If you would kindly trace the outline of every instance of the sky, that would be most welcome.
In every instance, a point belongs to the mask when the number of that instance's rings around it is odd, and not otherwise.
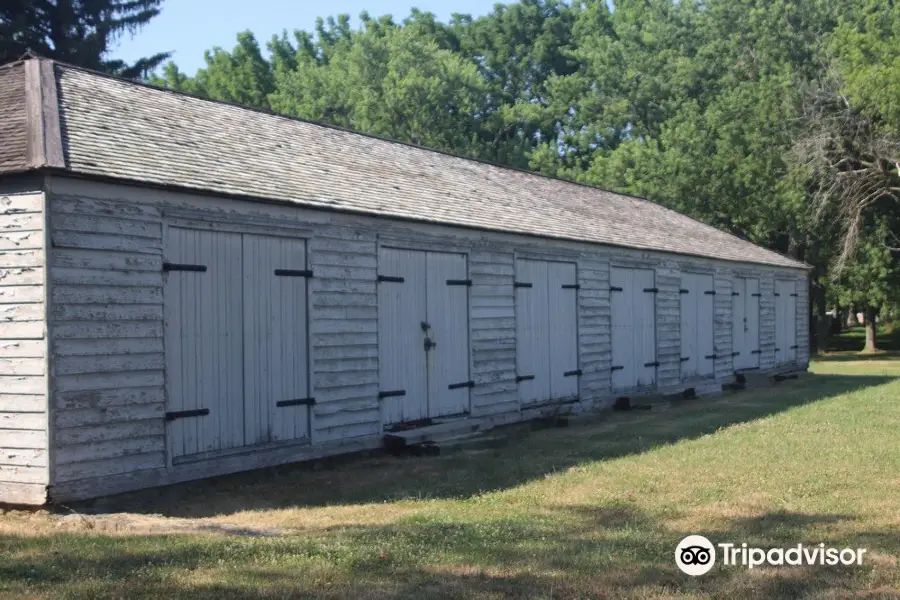
[[[481,16],[491,11],[496,0],[332,0],[320,3],[307,0],[170,0],[164,0],[161,13],[131,39],[127,33],[111,56],[128,62],[163,51],[170,51],[174,60],[182,71],[191,74],[204,65],[203,56],[205,50],[218,46],[231,50],[235,44],[235,36],[240,31],[248,29],[254,33],[263,47],[272,35],[287,29],[289,33],[296,29],[312,31],[316,18],[346,13],[352,16],[354,25],[358,24],[357,16],[364,10],[374,17],[390,13],[398,21],[409,15],[411,7],[435,13],[440,20],[446,21],[453,12]]]

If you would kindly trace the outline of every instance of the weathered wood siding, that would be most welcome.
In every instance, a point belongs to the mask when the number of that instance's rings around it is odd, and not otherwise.
[[[55,361],[52,381],[56,454],[53,490],[58,498],[72,498],[163,484],[377,446],[383,429],[379,392],[378,246],[466,254],[471,285],[468,289],[471,395],[470,417],[506,423],[525,417],[516,382],[516,309],[514,281],[517,258],[574,263],[577,275],[578,390],[580,402],[573,409],[582,410],[612,403],[610,269],[620,267],[651,270],[655,279],[656,391],[670,393],[686,388],[681,378],[679,289],[683,271],[711,273],[714,279],[715,384],[732,378],[732,278],[739,275],[760,279],[762,369],[774,367],[774,279],[806,279],[800,271],[453,228],[432,224],[379,220],[369,217],[52,177],[50,181],[52,344]],[[310,393],[317,401],[310,409],[310,444],[237,453],[188,464],[172,464],[166,455],[163,255],[163,229],[168,226],[266,235],[272,231],[305,240],[312,277],[308,281]],[[798,298],[798,344],[804,340],[806,298]],[[802,365],[809,358],[800,351],[797,362]]]
[[[46,488],[49,482],[48,434],[46,311],[45,298],[45,217],[43,192],[22,194],[0,195],[0,502],[31,504],[46,502]]]
[[[54,475],[51,490],[62,483],[92,477],[105,477],[166,466],[164,426],[164,378],[162,244],[161,212],[159,207],[110,201],[81,196],[54,194],[49,196],[51,309],[50,344],[53,357],[51,386],[53,414]]]

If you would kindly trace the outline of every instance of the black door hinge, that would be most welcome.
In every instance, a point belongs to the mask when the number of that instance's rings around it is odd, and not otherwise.
[[[682,294],[689,294],[690,292],[690,290],[681,288],[683,289],[679,289],[679,293]]]
[[[398,397],[407,395],[405,390],[395,390],[393,391],[378,391],[378,397],[379,399],[391,397]]]
[[[560,287],[562,287],[562,289],[572,289],[579,290],[580,288],[580,284],[564,284]]]
[[[311,397],[307,397],[309,398],[304,398],[288,400],[276,401],[276,407],[284,407],[304,405],[309,406],[316,404],[315,398]]]
[[[681,362],[686,362],[690,360],[690,357],[681,357]]]
[[[761,350],[754,350],[750,352],[752,353],[750,354],[761,354]]]
[[[520,282],[516,281],[515,283],[514,281],[514,287],[517,288],[532,288],[534,284],[527,282]]]
[[[516,377],[516,381],[517,383],[523,381],[532,380],[536,379],[534,375],[522,375]]]
[[[706,295],[715,295],[718,293],[714,290],[710,290],[703,293]]]
[[[302,277],[309,278],[313,277],[313,272],[310,270],[301,270],[279,269],[275,269],[273,273],[277,276],[286,277]]]
[[[732,355],[732,357],[735,357],[740,355],[740,352],[733,352]]]
[[[658,293],[659,291],[660,290],[656,287],[651,287],[653,288],[645,288],[644,287],[643,292],[648,293]]]
[[[612,371],[624,370],[625,367],[623,366],[611,366],[610,369]]]
[[[403,277],[390,276],[382,275],[377,275],[377,282],[391,282],[400,283],[405,282],[405,278]]]
[[[711,359],[714,360],[718,357],[717,356],[716,354],[712,354],[710,355],[706,355],[704,358],[707,360]]]
[[[475,386],[475,382],[470,380],[465,382],[453,384],[448,385],[448,389],[451,390],[463,388],[471,388]]]
[[[204,416],[210,414],[210,409],[196,409],[192,410],[165,412],[165,421],[172,421],[177,419],[193,417]]]
[[[471,279],[448,279],[445,283],[449,286],[472,286],[473,284]]]
[[[762,294],[760,293],[754,293],[750,295],[753,297],[762,297]]]
[[[732,292],[732,296],[740,296],[740,293],[738,292]]]
[[[609,288],[611,292],[622,292],[624,288],[615,286],[610,286],[610,288]]]
[[[580,376],[584,373],[583,372],[580,368],[576,370],[568,371],[563,374],[565,377],[574,376]]]
[[[165,262],[162,266],[163,272],[174,271],[205,272],[207,271],[207,266],[203,265],[182,264],[170,263]]]
[[[660,365],[659,361],[654,361],[650,362],[644,363],[644,367],[659,367]]]

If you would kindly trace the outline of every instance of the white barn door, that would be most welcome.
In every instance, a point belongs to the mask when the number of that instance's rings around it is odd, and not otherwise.
[[[548,401],[551,397],[549,354],[548,352],[550,336],[547,261],[516,260],[515,290],[516,294],[517,364],[517,375],[519,400],[522,405],[535,404]]]
[[[378,317],[379,374],[379,392],[383,424],[413,421],[428,418],[428,393],[423,325],[426,321],[425,252],[383,248],[379,250]]]
[[[555,400],[577,397],[579,390],[578,382],[579,368],[577,332],[577,278],[576,265],[572,263],[550,262],[548,266],[548,302],[550,333],[548,352],[550,359],[550,397]]]
[[[516,263],[517,376],[520,404],[526,406],[574,398],[578,393],[577,300],[577,282],[576,265],[572,263],[519,259]]]
[[[612,387],[615,392],[652,387],[656,381],[656,344],[655,275],[653,270],[612,267],[610,271],[610,286],[612,329]]]
[[[379,289],[378,293],[380,396],[383,425],[387,425],[468,413],[470,404],[468,298],[467,264],[465,255],[385,248],[379,250]]]
[[[165,255],[165,332],[167,371],[167,414],[169,449],[171,458],[244,446],[243,319],[242,266],[243,257],[240,234],[169,227]]]
[[[681,330],[681,354],[682,378],[687,379],[695,377],[713,377],[715,361],[713,322],[714,318],[714,284],[712,275],[684,273],[680,290]]]
[[[775,281],[776,333],[776,364],[783,364],[795,362],[797,349],[796,336],[797,321],[796,314],[796,303],[797,295],[795,282],[791,281]]]
[[[736,371],[759,368],[760,349],[759,344],[759,280],[755,278],[736,278],[734,282],[733,301],[733,366]]]
[[[456,254],[428,252],[426,256],[427,283],[426,288],[426,338],[430,340],[430,349],[425,352],[429,403],[428,416],[434,418],[468,413],[470,406],[469,353],[468,299],[469,281],[467,277],[467,263],[465,254]]]
[[[304,240],[244,234],[243,242],[244,283],[243,287],[244,323],[244,356],[245,444],[250,445],[308,438],[310,404],[308,378],[307,293],[306,249]]]

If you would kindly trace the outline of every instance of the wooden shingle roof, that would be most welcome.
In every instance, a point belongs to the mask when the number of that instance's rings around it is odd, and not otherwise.
[[[298,205],[466,227],[802,269],[806,265],[753,244],[650,201],[353,132],[143,85],[40,59],[52,69],[51,84],[55,82],[55,108],[44,101],[45,110],[58,110],[59,143],[64,150],[63,166],[50,156],[45,165],[79,174],[293,203]],[[0,129],[4,128],[5,101],[8,94],[0,91]],[[16,157],[12,155],[9,169],[0,161],[0,172],[16,171]],[[53,131],[46,146],[53,148]]]

